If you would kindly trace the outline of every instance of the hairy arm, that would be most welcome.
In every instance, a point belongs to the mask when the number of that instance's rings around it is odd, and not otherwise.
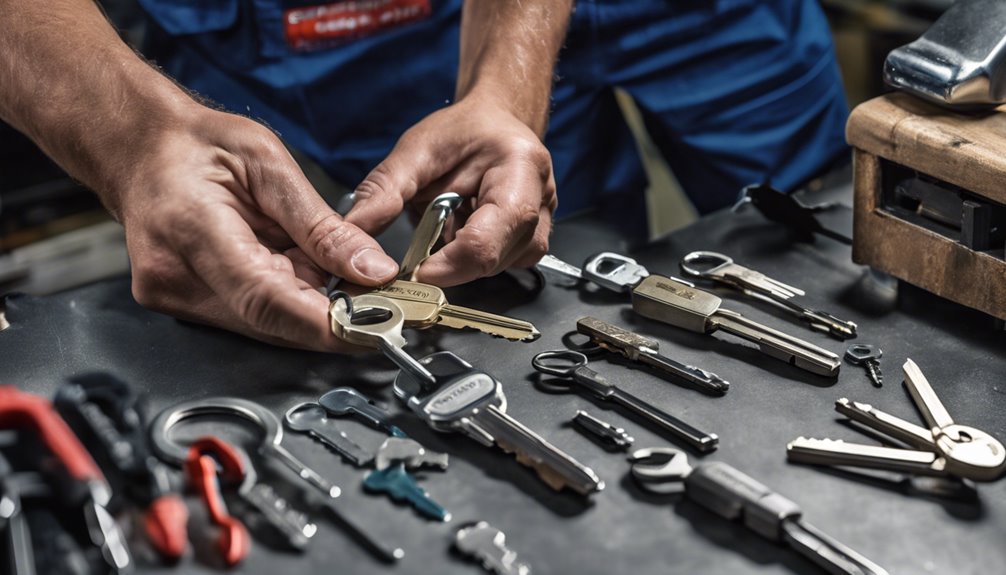
[[[327,298],[317,291],[331,273],[363,285],[378,285],[393,278],[398,267],[369,235],[344,221],[318,196],[276,135],[250,119],[206,108],[135,54],[118,36],[97,6],[89,0],[0,0],[0,117],[30,137],[68,173],[95,191],[125,228],[132,269],[132,294],[142,305],[189,320],[211,324],[279,344],[323,350],[350,350],[332,335],[327,322]]]

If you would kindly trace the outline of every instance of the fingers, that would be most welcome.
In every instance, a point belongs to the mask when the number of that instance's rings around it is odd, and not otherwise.
[[[404,135],[385,159],[367,175],[354,191],[355,201],[353,208],[346,214],[346,220],[371,234],[379,233],[398,217],[404,207],[417,193],[446,172],[453,158],[447,158],[441,154],[436,156],[437,142],[429,139],[436,138],[436,134],[426,132],[426,137],[417,136],[418,132],[414,130]]]
[[[328,317],[328,299],[295,274],[295,264],[287,256],[274,253],[260,244],[248,225],[235,211],[224,205],[214,204],[201,213],[198,232],[186,234],[176,247],[184,260],[225,306],[229,313],[216,317],[214,323],[231,330],[274,343],[317,350],[346,350],[351,348],[331,333]]]
[[[397,263],[386,255],[376,240],[358,227],[342,219],[316,192],[294,161],[278,141],[266,140],[254,164],[246,164],[250,175],[249,187],[264,213],[277,221],[309,259],[328,272],[360,285],[380,285],[392,280],[398,271]]]
[[[443,286],[455,285],[500,272],[518,262],[537,261],[547,250],[551,219],[555,204],[554,186],[549,159],[538,156],[536,150],[529,148],[527,153],[514,155],[508,160],[486,171],[483,177],[478,199],[478,206],[461,227],[453,233],[453,239],[438,252],[432,255],[419,269],[418,280]]]

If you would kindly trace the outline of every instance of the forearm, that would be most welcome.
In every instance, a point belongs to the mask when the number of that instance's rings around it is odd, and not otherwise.
[[[0,118],[26,134],[71,175],[98,193],[113,213],[119,211],[118,195],[145,152],[149,153],[164,129],[174,126],[195,103],[185,92],[141,59],[118,36],[98,7],[91,0],[0,0]]]
[[[510,108],[512,113],[543,138],[547,125],[550,94],[557,55],[564,39],[572,8],[572,0],[466,0],[462,14],[459,69],[456,99],[474,95],[494,99]]]

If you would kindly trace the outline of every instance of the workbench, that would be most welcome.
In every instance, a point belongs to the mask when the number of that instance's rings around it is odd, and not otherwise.
[[[677,275],[679,258],[693,250],[718,250],[746,266],[806,290],[809,304],[859,324],[859,342],[881,346],[885,386],[874,389],[862,368],[844,364],[836,380],[816,376],[759,353],[751,344],[728,335],[702,336],[633,316],[626,294],[550,286],[538,291],[506,274],[447,291],[450,301],[533,321],[543,334],[534,343],[514,343],[477,333],[436,329],[405,332],[414,356],[449,349],[504,381],[509,413],[594,470],[607,486],[589,499],[552,490],[510,456],[461,436],[434,433],[392,396],[393,365],[381,356],[348,357],[278,348],[148,311],[133,302],[127,277],[40,298],[12,295],[6,300],[10,328],[0,333],[0,380],[49,397],[72,375],[104,371],[148,392],[152,415],[177,402],[227,394],[260,402],[280,417],[292,404],[313,400],[335,386],[353,386],[397,412],[395,423],[424,445],[451,455],[447,472],[421,472],[421,485],[454,516],[448,524],[424,520],[410,508],[361,490],[364,473],[305,436],[286,434],[284,446],[343,488],[340,509],[407,553],[397,565],[387,567],[356,545],[322,513],[315,515],[318,531],[305,554],[287,551],[256,541],[249,557],[233,573],[480,573],[480,567],[450,549],[456,529],[469,521],[484,520],[506,532],[508,546],[537,573],[815,574],[824,572],[798,554],[728,522],[684,499],[645,493],[631,479],[625,453],[607,451],[568,424],[578,408],[628,429],[638,447],[673,445],[645,425],[575,394],[547,394],[537,388],[530,358],[539,351],[559,348],[579,317],[590,315],[658,339],[664,355],[713,371],[731,382],[729,393],[717,399],[667,382],[648,372],[596,358],[590,365],[602,375],[720,438],[719,450],[691,461],[725,461],[802,505],[806,520],[896,574],[944,573],[979,574],[1000,571],[1006,560],[1006,481],[977,485],[977,498],[958,500],[917,494],[896,477],[786,463],[785,444],[799,436],[874,442],[842,422],[833,405],[840,396],[865,402],[914,422],[922,421],[901,384],[901,365],[907,356],[919,364],[955,419],[1006,440],[1006,337],[987,317],[903,284],[898,308],[883,316],[860,311],[852,294],[864,270],[851,262],[849,247],[822,237],[811,244],[793,243],[788,232],[752,210],[743,214],[717,213],[631,254],[653,273]],[[576,265],[598,251],[625,251],[619,238],[582,216],[555,226],[551,253]],[[831,339],[738,294],[718,290],[728,308],[842,355],[848,343]],[[174,568],[142,563],[139,573],[218,573],[223,570],[203,544]],[[190,435],[211,430],[250,446],[251,428],[234,421],[191,424]],[[384,438],[375,431],[346,419],[345,430],[363,444],[374,447]],[[398,240],[384,236],[394,257],[404,252],[409,230],[397,226]],[[207,521],[198,501],[191,499],[192,525]],[[851,205],[851,189],[844,187],[838,196]]]

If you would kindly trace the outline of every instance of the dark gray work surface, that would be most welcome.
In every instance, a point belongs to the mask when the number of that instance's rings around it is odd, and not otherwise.
[[[434,330],[406,333],[417,356],[447,348],[504,380],[511,414],[596,471],[608,486],[588,501],[568,493],[556,494],[506,454],[482,448],[463,436],[435,434],[396,403],[389,387],[395,372],[381,357],[353,358],[277,349],[229,334],[184,323],[140,308],[130,297],[128,280],[111,281],[48,298],[13,297],[8,300],[9,329],[0,333],[0,380],[49,396],[69,375],[104,370],[149,392],[154,412],[177,402],[213,395],[233,395],[259,401],[278,414],[335,386],[352,385],[395,408],[401,428],[430,447],[451,454],[448,472],[427,472],[420,483],[455,516],[448,525],[425,521],[408,508],[361,492],[361,472],[305,437],[287,436],[286,446],[344,488],[344,511],[406,550],[406,557],[390,573],[479,573],[479,568],[448,550],[457,526],[482,519],[506,531],[508,544],[539,573],[648,573],[713,574],[824,573],[798,555],[726,522],[692,503],[643,494],[632,482],[624,455],[607,452],[566,424],[579,408],[628,428],[639,447],[669,444],[641,424],[577,395],[548,395],[534,388],[530,358],[535,352],[561,347],[561,338],[581,316],[592,315],[660,339],[664,354],[718,373],[733,384],[726,397],[712,398],[601,359],[592,364],[602,375],[720,438],[719,450],[701,459],[726,461],[801,504],[807,520],[897,574],[1002,572],[1006,556],[1006,482],[979,486],[978,501],[955,501],[909,494],[903,484],[785,462],[785,443],[801,435],[871,442],[869,438],[841,424],[832,404],[840,396],[865,401],[913,421],[921,421],[900,383],[900,365],[907,356],[918,362],[956,419],[1006,439],[1006,336],[982,316],[907,287],[898,310],[883,317],[867,316],[850,306],[848,292],[863,271],[850,262],[849,248],[823,238],[812,245],[790,243],[785,233],[753,211],[742,215],[718,214],[633,255],[654,273],[677,274],[677,260],[692,249],[718,250],[777,279],[807,289],[809,303],[860,324],[859,341],[881,345],[886,386],[873,389],[862,370],[845,364],[836,382],[814,376],[758,353],[751,345],[728,335],[700,336],[634,317],[625,298],[613,293],[548,287],[536,296],[505,275],[448,292],[453,301],[534,321],[544,335],[533,344],[513,343],[479,334]],[[303,556],[257,544],[237,573],[376,573],[385,569],[320,515],[318,534]],[[556,227],[553,253],[574,263],[597,251],[620,248],[604,230],[575,221]],[[723,291],[726,307],[842,354],[846,345]],[[221,572],[205,553],[187,556],[177,573]],[[374,431],[356,425],[347,429],[370,446],[381,440]],[[213,427],[228,435],[236,428],[233,422]],[[142,572],[168,572],[163,568],[145,567]],[[197,511],[193,523],[206,519]]]

